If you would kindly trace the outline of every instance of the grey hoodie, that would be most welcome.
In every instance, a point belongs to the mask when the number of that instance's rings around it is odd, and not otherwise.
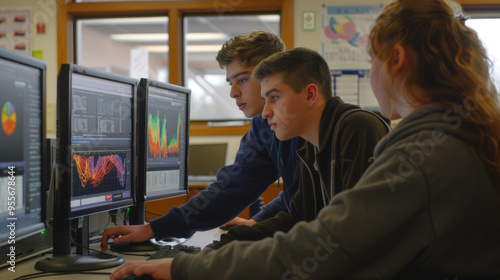
[[[463,121],[467,114],[456,114],[446,111],[437,105],[427,105],[415,111],[407,117],[376,146],[375,160],[353,189],[338,194],[319,214],[317,219],[311,222],[300,222],[287,233],[276,233],[273,238],[267,238],[258,242],[233,242],[218,250],[206,249],[196,255],[177,255],[172,266],[172,279],[444,279],[480,279],[486,277],[500,280],[500,204],[497,192],[485,169],[475,153],[479,137],[467,129]]]

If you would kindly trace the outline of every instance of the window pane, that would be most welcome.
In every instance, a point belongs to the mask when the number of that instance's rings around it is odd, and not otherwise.
[[[487,51],[489,57],[493,63],[493,78],[495,82],[496,87],[500,92],[500,40],[498,36],[498,28],[500,25],[500,18],[473,18],[466,21],[467,26],[473,28],[477,33]]]
[[[234,36],[247,34],[256,30],[264,31],[278,35],[280,34],[280,15],[273,15],[207,16],[189,16],[184,18],[185,28],[184,32],[186,43],[185,56],[187,64],[184,75],[185,85],[192,90],[191,107],[191,120],[227,120],[246,119],[244,115],[237,107],[234,100],[229,96],[230,88],[226,81],[225,70],[220,68],[215,58],[223,43]]]
[[[82,19],[76,21],[77,30],[76,63],[83,66],[99,69],[126,76],[137,78],[149,78],[168,83],[168,17],[134,17],[132,18],[116,18]]]

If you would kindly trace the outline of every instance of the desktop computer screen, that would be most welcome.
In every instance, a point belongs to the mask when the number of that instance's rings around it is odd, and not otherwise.
[[[85,261],[71,253],[71,244],[73,240],[70,220],[110,210],[132,206],[134,202],[135,174],[135,133],[136,113],[135,106],[136,102],[137,80],[135,79],[71,64],[63,64],[59,70],[57,100],[57,148],[56,163],[57,177],[54,202],[54,255],[38,263],[35,268],[46,271],[66,271],[95,269],[117,265],[124,261],[108,255],[81,256]],[[84,236],[82,243],[88,242]]]
[[[130,208],[129,216],[130,224],[136,225],[145,224],[145,202],[188,194],[187,173],[187,160],[189,137],[189,118],[190,90],[183,87],[147,79],[141,79],[138,88],[138,120],[137,124],[138,134],[138,170],[137,201],[135,206]],[[159,249],[160,244],[152,244],[148,242],[141,243],[113,244],[112,248],[118,251],[149,251]]]
[[[141,79],[138,91],[139,129],[139,160],[143,165],[139,164],[140,168],[144,167],[139,174],[139,183],[138,190],[144,190],[141,185],[145,184],[145,197],[147,201],[188,194],[187,181],[187,155],[189,136],[189,104],[190,90],[179,86]]]
[[[44,163],[45,153],[44,145],[45,137],[45,104],[46,66],[45,62],[33,58],[0,48],[0,98],[1,118],[0,141],[0,266],[14,267],[17,261],[36,253],[50,245],[41,240],[45,226],[45,183],[47,179],[47,174]]]
[[[134,154],[133,120],[134,116],[134,94],[136,80],[124,77],[106,77],[106,72],[82,70],[75,66],[64,65],[61,69],[61,100],[60,105],[69,109],[61,110],[58,150],[61,154],[61,161],[62,167],[66,167],[62,174],[62,188],[66,188],[69,207],[68,218],[91,214],[132,205]]]

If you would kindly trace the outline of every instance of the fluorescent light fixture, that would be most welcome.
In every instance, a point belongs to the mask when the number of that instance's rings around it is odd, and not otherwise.
[[[186,40],[191,41],[202,41],[221,40],[227,40],[228,38],[226,34],[224,33],[211,33],[205,32],[207,33],[187,33],[186,36]]]
[[[84,25],[129,25],[152,24],[168,24],[168,17],[128,17],[126,18],[114,18],[92,19],[83,19],[77,20]]]
[[[146,42],[167,42],[169,37],[167,33],[128,33],[126,34],[111,34],[110,37],[113,40],[123,42],[133,42],[137,41]]]
[[[168,33],[128,33],[126,34],[111,34],[110,37],[113,40],[123,42],[134,42],[138,41],[143,42],[167,42],[169,38]],[[189,41],[200,41],[223,40],[227,40],[226,34],[222,33],[187,33],[185,38]]]
[[[186,51],[190,53],[194,53],[213,52],[217,52],[221,49],[221,45],[191,45],[186,47]],[[137,48],[145,49],[152,53],[166,53],[169,51],[169,47],[165,45],[143,45],[141,46],[137,46]]]
[[[275,23],[280,21],[280,15],[260,15],[258,16],[259,20],[266,22],[273,22]]]
[[[208,52],[218,52],[221,48],[222,45],[189,45],[186,47],[186,51],[189,52],[193,53]]]
[[[166,45],[144,45],[142,46],[137,46],[137,48],[144,49],[152,53],[168,53],[169,49],[170,48]]]

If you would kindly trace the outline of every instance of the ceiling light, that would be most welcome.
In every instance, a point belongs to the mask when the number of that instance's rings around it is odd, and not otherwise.
[[[189,45],[186,47],[186,51],[194,53],[195,52],[199,53],[202,52],[217,52],[221,49],[221,45]]]
[[[186,51],[190,53],[215,52],[217,52],[221,49],[221,45],[190,45],[186,47]],[[137,46],[137,48],[145,49],[152,53],[167,53],[169,50],[168,46],[164,45],[143,45],[141,46]]]
[[[167,42],[170,36],[166,33],[127,33],[125,34],[111,34],[110,37],[113,40],[123,42]],[[191,41],[204,41],[223,40],[227,40],[227,35],[223,33],[186,33],[186,40]]]
[[[114,18],[92,19],[84,19],[77,21],[87,25],[129,25],[152,24],[168,24],[168,17],[128,17],[126,18]]]
[[[211,33],[205,32],[207,33],[187,33],[186,36],[186,40],[191,41],[202,41],[221,40],[227,40],[228,38],[226,34],[224,33]]]
[[[110,36],[112,40],[123,42],[133,42],[137,41],[146,42],[167,42],[169,37],[167,33],[128,33],[126,34],[111,34]]]
[[[280,15],[260,15],[258,16],[259,20],[266,22],[279,22],[280,20]]]
[[[137,46],[137,48],[144,49],[145,49],[149,52],[154,53],[168,53],[169,49],[169,47],[165,45],[145,45],[143,46]]]

